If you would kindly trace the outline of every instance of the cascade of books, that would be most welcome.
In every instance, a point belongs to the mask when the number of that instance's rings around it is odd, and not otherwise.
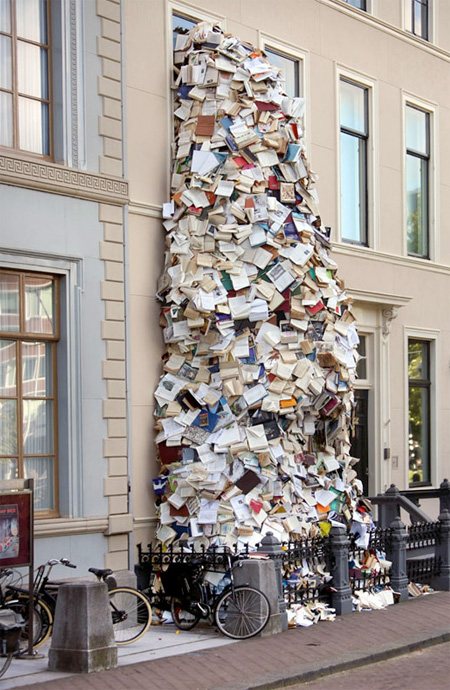
[[[328,533],[333,525],[363,533],[370,521],[351,454],[350,434],[358,338],[350,303],[330,252],[329,230],[321,222],[314,176],[306,158],[303,124],[304,98],[286,96],[282,74],[259,50],[205,22],[177,38],[174,55],[174,110],[175,132],[172,154],[171,200],[162,207],[166,240],[165,265],[158,285],[164,341],[163,370],[156,392],[156,442],[160,474],[153,480],[158,516],[157,540],[165,546],[185,539],[190,544],[256,546],[269,531],[282,541]]]

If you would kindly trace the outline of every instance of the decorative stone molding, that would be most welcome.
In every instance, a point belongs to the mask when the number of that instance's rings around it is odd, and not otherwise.
[[[51,163],[23,158],[16,155],[0,154],[0,183],[23,187],[34,190],[59,194],[72,197],[124,206],[128,201],[128,182],[125,180],[65,167]]]
[[[399,311],[397,307],[391,307],[382,310],[382,336],[386,341],[389,336],[392,329],[392,322],[398,315],[398,311]]]
[[[107,516],[95,517],[87,518],[76,518],[40,519],[35,521],[34,526],[35,538],[52,537],[79,534],[84,534],[105,533],[109,526],[109,520]]]

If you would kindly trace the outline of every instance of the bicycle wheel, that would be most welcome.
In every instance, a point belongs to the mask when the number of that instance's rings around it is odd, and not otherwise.
[[[255,636],[263,630],[270,618],[270,606],[267,597],[260,591],[249,586],[238,586],[224,592],[218,600],[214,613],[216,625],[223,634],[234,639],[246,639]]]
[[[33,606],[33,649],[40,647],[43,643],[47,641],[51,634],[53,622],[53,617],[50,609],[46,603],[40,598],[35,598]],[[23,594],[16,595],[16,597],[5,602],[5,607],[10,609],[21,615],[25,622],[21,635],[20,642],[20,649],[24,650],[28,645],[28,606],[29,598]]]
[[[132,588],[124,587],[113,588],[108,592],[111,610],[114,634],[116,643],[119,646],[127,645],[141,638],[149,628],[151,623],[151,607],[147,598],[140,592]]]
[[[172,617],[177,628],[181,630],[189,630],[195,627],[201,619],[200,609],[195,606],[195,602],[201,600],[201,590],[199,585],[193,585],[190,594],[189,598],[178,597],[176,596],[172,597],[170,604]]]
[[[13,655],[12,653],[4,655],[0,655],[0,677],[3,676],[9,667],[11,663]]]

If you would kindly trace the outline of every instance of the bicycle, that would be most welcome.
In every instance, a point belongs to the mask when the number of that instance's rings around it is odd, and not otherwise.
[[[17,571],[5,568],[0,571],[0,605],[1,609],[9,609],[23,619],[24,623],[21,629],[21,633],[19,643],[19,653],[23,653],[27,651],[29,634],[28,624],[29,616],[29,592],[28,590],[13,583],[12,578],[17,575]],[[53,620],[52,612],[46,603],[38,594],[33,593],[33,649],[35,649],[45,642],[49,637]]]
[[[9,609],[2,609],[0,612],[0,677],[4,675],[11,663],[13,655],[19,650],[20,644],[20,638],[24,624],[23,618]]]
[[[203,554],[201,558],[194,558],[186,562],[172,562],[166,571],[160,574],[166,594],[171,594],[171,612],[175,625],[182,630],[188,630],[194,628],[202,618],[211,618],[221,633],[233,639],[248,639],[260,633],[268,623],[270,616],[270,605],[265,593],[249,585],[234,585],[234,571],[236,567],[241,567],[243,558],[239,556],[232,557],[227,551],[224,555],[226,563],[225,571],[230,581],[220,593],[216,588],[205,581],[208,564],[212,562],[208,554]]]

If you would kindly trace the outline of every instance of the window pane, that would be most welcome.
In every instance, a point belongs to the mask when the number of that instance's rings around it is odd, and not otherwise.
[[[424,257],[428,257],[428,161],[412,155],[407,155],[406,160],[406,176],[407,186],[406,190],[407,216],[407,244],[408,254]]]
[[[47,0],[21,0],[16,3],[16,7],[17,35],[22,38],[26,38],[39,43],[47,43]]]
[[[366,0],[343,0],[348,4],[354,7],[362,10],[366,10]]]
[[[428,120],[429,114],[410,106],[406,106],[406,145],[408,150],[413,151],[428,156],[429,152]]]
[[[15,341],[5,340],[0,340],[0,396],[4,397],[17,396],[16,354],[16,345]]]
[[[5,331],[15,332],[19,331],[19,277],[16,275],[0,273],[0,330]]]
[[[408,379],[414,379],[428,381],[430,373],[429,370],[429,342],[410,340],[408,344]]]
[[[0,31],[7,33],[11,33],[11,23],[10,4],[10,0],[0,0]]]
[[[34,478],[34,507],[36,511],[49,510],[54,510],[55,506],[55,502],[54,485],[55,485],[54,458],[50,457],[29,457],[24,459],[24,478]]]
[[[1,35],[0,36],[0,87],[8,90],[12,90],[12,70],[11,47],[11,38]]]
[[[17,420],[17,400],[0,400],[0,455],[14,455],[18,453]]]
[[[22,389],[24,397],[52,397],[53,393],[53,345],[49,343],[36,342],[32,343],[22,342]]]
[[[358,353],[360,357],[357,364],[357,374],[358,378],[363,379],[367,379],[367,364],[366,341],[366,336],[359,335],[359,343],[357,349]]]
[[[9,480],[18,478],[18,464],[17,459],[4,458],[0,458],[0,480]]]
[[[192,28],[196,25],[196,21],[179,15],[173,14],[172,18],[173,40],[173,46],[175,49],[176,39],[179,34],[184,34],[188,32]]]
[[[293,97],[299,97],[299,61],[266,48],[265,52],[270,63],[279,68],[282,69],[283,75],[285,82],[285,90],[287,94]]]
[[[48,50],[18,40],[17,47],[18,88],[20,93],[37,97],[37,98],[48,99]]]
[[[429,470],[429,427],[430,389],[427,387],[419,387],[411,386],[409,390],[409,442],[410,446],[409,467],[409,483],[426,482],[430,481]]]
[[[344,239],[361,243],[366,243],[365,210],[365,177],[365,141],[357,137],[341,132],[341,212],[342,234]]]
[[[12,113],[12,95],[0,91],[0,146],[13,147],[13,136]]]
[[[345,81],[341,79],[340,86],[340,109],[341,127],[348,128],[363,134],[367,134],[366,101],[366,97],[367,89]]]
[[[23,400],[23,446],[25,454],[41,454],[53,452],[53,401],[45,400]]]
[[[49,155],[49,110],[47,104],[25,98],[19,98],[19,132],[20,148],[24,150],[45,155]]]
[[[42,278],[25,276],[25,330],[29,333],[54,333],[54,281],[49,278]]]

